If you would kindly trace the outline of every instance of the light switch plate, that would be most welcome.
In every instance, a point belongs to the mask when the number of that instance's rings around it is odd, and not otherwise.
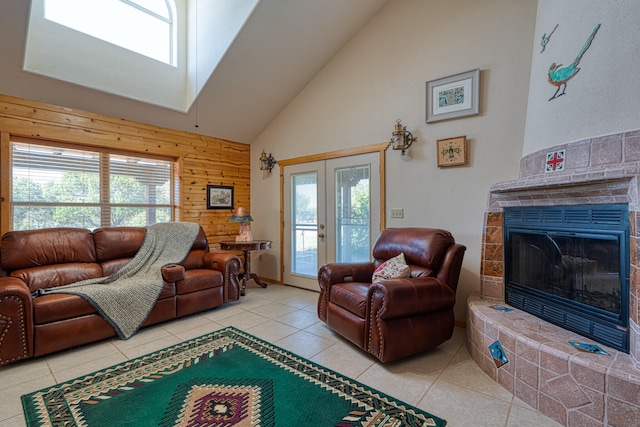
[[[391,218],[403,218],[404,216],[404,212],[403,208],[391,208],[390,214],[391,212]]]

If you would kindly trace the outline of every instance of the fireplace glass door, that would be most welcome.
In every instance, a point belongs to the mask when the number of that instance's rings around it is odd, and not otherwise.
[[[523,286],[619,315],[621,302],[619,240],[614,236],[567,235],[553,233],[544,233],[513,230],[511,234],[511,281]]]
[[[550,206],[505,208],[504,238],[505,244],[505,302],[541,318],[615,348],[628,352],[629,292],[629,229],[627,205],[589,205],[585,206]]]

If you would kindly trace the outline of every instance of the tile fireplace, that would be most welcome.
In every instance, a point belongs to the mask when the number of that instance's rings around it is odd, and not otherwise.
[[[468,301],[467,334],[470,353],[481,368],[507,389],[530,405],[564,425],[581,426],[634,425],[640,417],[640,337],[638,300],[640,291],[640,196],[640,130],[570,143],[528,155],[521,160],[519,180],[496,184],[490,189],[485,217],[480,292],[472,294]],[[604,205],[623,208],[623,225],[628,231],[615,231],[605,237],[600,231],[594,235],[582,230],[572,236],[571,231],[553,234],[550,242],[540,231],[546,224],[538,224],[533,237],[516,234],[523,230],[516,225],[513,239],[524,239],[526,250],[533,252],[535,247],[547,245],[550,252],[560,262],[535,265],[540,259],[514,263],[513,249],[506,250],[505,227],[510,228],[511,213],[533,212],[538,216],[541,208],[554,210],[586,208]],[[593,330],[589,316],[594,313],[614,322],[611,343],[598,339],[599,332],[589,335],[552,318],[542,319],[535,310],[516,309],[506,313],[495,309],[494,305],[518,306],[507,285],[515,279],[533,284],[533,294],[538,294],[536,286],[557,293],[561,304],[575,296],[579,306],[587,306],[586,311],[573,313],[570,322],[580,323]],[[604,355],[581,352],[568,344],[569,340],[598,344],[609,353]],[[607,292],[606,300],[593,304],[591,298],[601,295],[615,275],[622,280],[619,299],[612,298],[617,291]],[[509,361],[503,365],[495,364],[487,347],[496,341],[500,342]],[[585,254],[582,244],[595,237],[597,249],[614,252]],[[563,154],[563,168],[548,168],[549,153]],[[534,277],[525,279],[519,275],[527,270],[535,272]],[[613,239],[623,244],[615,250],[610,244]],[[539,283],[542,278],[551,280],[546,285]],[[623,274],[628,267],[628,280]]]

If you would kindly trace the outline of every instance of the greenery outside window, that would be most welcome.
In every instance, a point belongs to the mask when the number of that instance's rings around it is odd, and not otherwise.
[[[172,209],[174,197],[173,190],[173,160],[62,145],[14,139],[11,143],[12,187],[11,214],[13,230],[36,229],[52,227],[80,227],[92,229],[107,226],[144,226],[173,220]]]

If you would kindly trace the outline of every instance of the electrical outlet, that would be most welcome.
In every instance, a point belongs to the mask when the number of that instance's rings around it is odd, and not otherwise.
[[[390,214],[391,212],[391,218],[403,218],[404,216],[404,212],[403,208],[391,208]]]

